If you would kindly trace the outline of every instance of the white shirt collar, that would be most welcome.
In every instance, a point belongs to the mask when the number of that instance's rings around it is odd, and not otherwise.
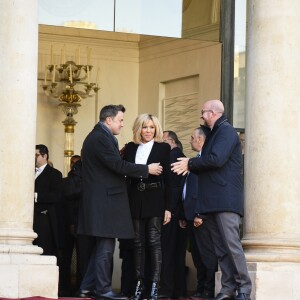
[[[41,173],[42,173],[42,172],[45,168],[47,165],[47,163],[39,167],[36,167],[36,172]]]

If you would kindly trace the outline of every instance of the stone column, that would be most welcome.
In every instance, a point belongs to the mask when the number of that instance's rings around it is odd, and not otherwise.
[[[254,284],[252,300],[285,299],[300,299],[300,158],[300,51],[299,47],[300,43],[300,0],[285,1],[277,0],[248,0],[247,63],[246,84],[247,91],[246,100],[246,134],[245,157],[245,216],[243,244]]]
[[[38,9],[37,0],[0,0],[0,35],[1,63],[0,86],[0,149],[1,162],[0,175],[0,297],[14,298],[36,296],[57,297],[58,270],[55,257],[41,256],[42,248],[31,245],[36,236],[32,229],[33,222],[34,162],[36,126],[37,76],[38,46]]]

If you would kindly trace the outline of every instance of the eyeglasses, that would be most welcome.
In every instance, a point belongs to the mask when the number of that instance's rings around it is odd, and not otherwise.
[[[168,140],[174,140],[170,138],[166,138],[168,139],[164,139],[163,142],[167,143]]]
[[[213,113],[213,110],[201,110],[201,115],[202,115],[207,112],[209,112]]]

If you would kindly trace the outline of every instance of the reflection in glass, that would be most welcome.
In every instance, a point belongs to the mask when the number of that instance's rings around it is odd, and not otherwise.
[[[89,0],[39,0],[39,24],[62,26],[100,30],[124,32],[173,37],[181,37],[182,7],[182,0]]]
[[[235,43],[234,66],[234,101],[233,122],[235,127],[241,128],[245,128],[245,122],[244,118],[245,114],[245,100],[246,96],[245,91],[246,80],[245,76],[246,72],[246,67],[245,65],[246,59],[246,10],[247,0],[236,0],[235,4],[236,8],[235,17]]]
[[[39,24],[71,27],[92,29],[113,31],[114,25],[114,0],[83,0],[38,0],[39,10]]]
[[[121,32],[126,32],[150,35],[155,35],[173,37],[181,37],[182,4],[182,0],[129,0],[116,0],[116,19],[115,30]]]
[[[221,0],[183,0],[182,7],[183,12],[182,19],[182,38],[195,39],[205,41],[219,41],[220,31],[220,18]]]

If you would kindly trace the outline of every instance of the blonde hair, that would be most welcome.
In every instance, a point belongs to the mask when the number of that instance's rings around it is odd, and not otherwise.
[[[161,125],[157,117],[150,114],[141,114],[135,119],[132,130],[133,130],[133,140],[135,144],[140,144],[142,143],[142,139],[141,135],[142,127],[150,121],[152,121],[155,128],[154,141],[157,142],[162,142],[163,132]]]

